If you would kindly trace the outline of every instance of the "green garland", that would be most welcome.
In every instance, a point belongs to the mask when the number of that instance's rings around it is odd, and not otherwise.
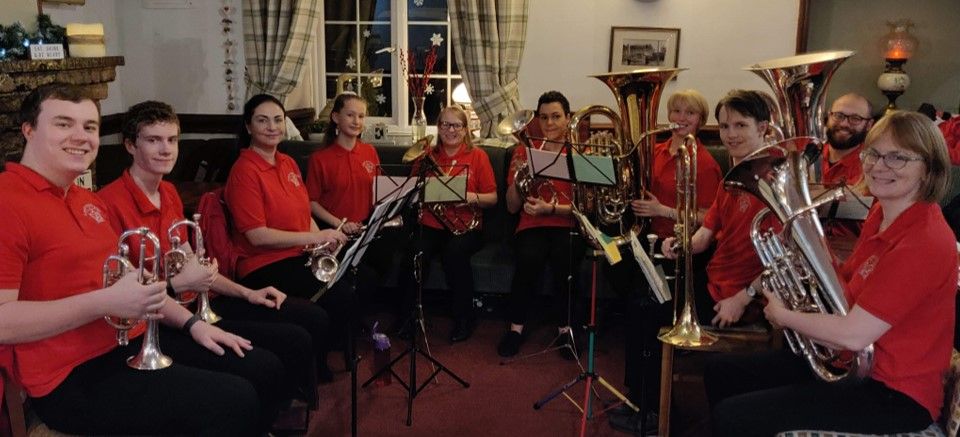
[[[53,24],[48,14],[39,14],[37,19],[38,27],[37,31],[28,34],[22,23],[16,22],[8,26],[0,25],[0,61],[9,60],[29,59],[29,45],[38,43],[51,44],[64,44],[66,40],[66,28]]]

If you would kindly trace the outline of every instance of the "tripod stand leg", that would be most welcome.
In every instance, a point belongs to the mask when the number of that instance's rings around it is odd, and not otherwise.
[[[469,388],[470,384],[457,375],[429,354],[429,349],[427,353],[417,348],[416,352],[420,354],[430,362],[435,368],[433,375],[424,382],[420,389],[420,391],[424,387],[441,372],[448,374],[465,388]]]
[[[534,403],[533,408],[538,411],[542,406],[546,404],[561,394],[581,381],[586,377],[586,373],[580,373],[576,378],[561,386],[549,393],[541,399]]]

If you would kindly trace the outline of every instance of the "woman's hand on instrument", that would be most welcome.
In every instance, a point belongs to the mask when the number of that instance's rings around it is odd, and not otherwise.
[[[331,245],[342,245],[347,242],[348,238],[343,232],[333,229],[326,229],[314,233],[315,240],[311,243],[320,244],[327,243]]]
[[[279,309],[281,305],[286,299],[286,294],[271,286],[261,289],[248,291],[245,295],[246,300],[253,305],[261,305],[266,307]]]
[[[341,231],[345,234],[349,235],[353,235],[358,233],[362,231],[363,225],[359,223],[355,222],[347,221],[342,225]]]
[[[244,350],[251,350],[252,346],[251,342],[244,338],[208,324],[205,322],[201,321],[194,324],[190,328],[190,335],[195,341],[220,357],[225,354],[225,349],[231,349],[238,357],[244,357]]]
[[[731,297],[720,300],[713,308],[717,315],[712,319],[711,323],[721,328],[729,326],[739,321],[743,314],[746,307],[750,303],[750,298],[743,290]]]
[[[776,294],[770,291],[764,289],[762,294],[766,297],[767,303],[764,309],[764,315],[774,328],[781,328],[782,324],[780,318],[784,311],[788,311]]]
[[[668,217],[671,209],[661,204],[657,198],[650,192],[645,192],[645,199],[636,199],[631,201],[630,205],[635,215],[642,217]]]
[[[556,209],[555,205],[547,202],[539,198],[531,197],[527,197],[523,205],[523,210],[528,214],[532,216],[548,215],[553,213]]]
[[[141,319],[151,318],[158,319],[163,317],[156,313],[163,307],[166,297],[166,285],[164,281],[155,282],[145,285],[140,284],[136,271],[126,274],[107,289],[111,295],[108,299],[110,303],[106,314],[120,318]]]
[[[675,249],[676,239],[675,237],[668,237],[663,240],[661,247],[661,251],[665,258],[670,259],[677,259],[678,255]]]
[[[180,273],[173,277],[171,281],[176,291],[181,292],[187,290],[202,292],[209,290],[217,276],[218,270],[218,265],[216,259],[211,260],[210,264],[201,264],[195,255],[189,257]]]

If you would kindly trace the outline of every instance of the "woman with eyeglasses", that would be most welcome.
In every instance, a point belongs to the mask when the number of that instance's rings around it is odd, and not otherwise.
[[[939,418],[944,396],[943,375],[949,371],[954,323],[954,300],[957,284],[957,258],[955,241],[937,203],[949,187],[950,163],[943,137],[929,119],[918,113],[898,111],[884,116],[867,134],[861,157],[865,182],[876,199],[852,253],[839,269],[850,310],[846,316],[797,312],[786,309],[777,296],[764,291],[767,302],[764,313],[772,324],[793,330],[816,341],[853,352],[874,344],[874,362],[868,377],[859,384],[821,382],[814,377],[805,360],[786,351],[744,355],[717,355],[708,361],[705,374],[706,389],[713,411],[714,436],[770,436],[786,430],[827,430],[868,434],[897,434],[923,430]]]
[[[572,186],[569,181],[536,179],[531,185],[537,190],[522,198],[515,180],[516,168],[527,165],[527,148],[521,144],[515,148],[507,180],[506,202],[508,211],[521,214],[515,236],[515,268],[506,314],[511,325],[496,347],[500,357],[510,357],[517,354],[524,339],[524,329],[535,295],[538,291],[548,264],[554,280],[554,304],[547,311],[549,322],[557,327],[561,355],[568,359],[575,359],[570,325],[576,325],[577,313],[574,303],[576,274],[584,249],[581,238],[570,233],[574,223],[571,213]],[[532,140],[532,148],[555,153],[562,153],[570,119],[570,106],[566,96],[556,91],[548,91],[539,97],[537,109],[537,122],[545,140]]]
[[[449,194],[456,197],[463,196],[461,201],[434,203],[428,197],[420,213],[420,230],[414,233],[410,263],[403,285],[408,305],[411,309],[417,291],[416,272],[421,272],[419,278],[425,285],[432,260],[439,255],[448,287],[453,294],[452,311],[454,322],[450,335],[450,342],[464,341],[471,336],[476,324],[476,315],[473,307],[474,287],[470,257],[481,248],[482,209],[494,206],[497,202],[496,184],[491,164],[486,152],[473,145],[467,126],[468,117],[460,106],[450,106],[441,110],[438,119],[438,141],[433,147],[429,147],[414,164],[413,175],[422,171],[429,178],[427,191],[432,192],[431,184],[441,192],[449,191],[444,185],[432,183],[438,181],[456,185],[449,177],[461,176],[466,178],[466,191]]]

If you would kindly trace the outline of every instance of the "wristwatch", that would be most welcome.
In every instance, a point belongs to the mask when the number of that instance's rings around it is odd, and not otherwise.
[[[746,288],[746,292],[749,297],[755,299],[760,297],[762,293],[758,289],[754,287],[752,283],[750,283]]]

